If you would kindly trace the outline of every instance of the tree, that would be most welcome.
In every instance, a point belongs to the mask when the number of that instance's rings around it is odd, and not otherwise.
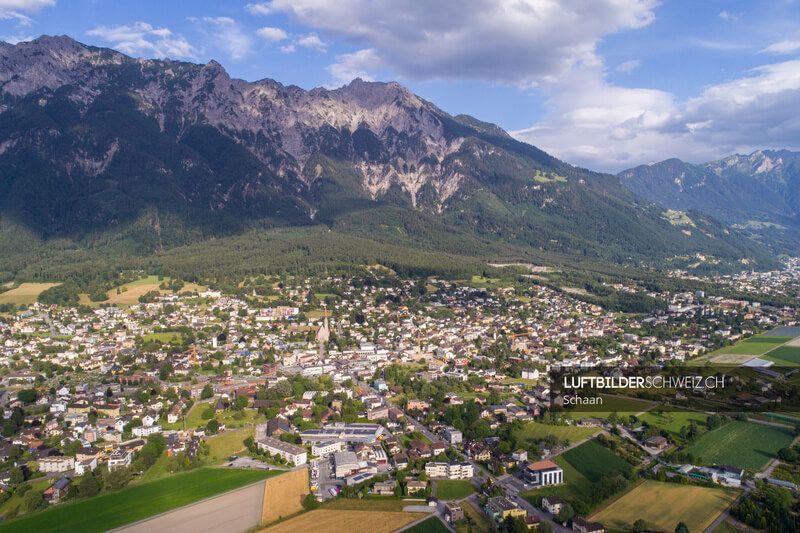
[[[571,520],[575,515],[574,509],[569,503],[565,503],[562,507],[557,516],[558,521],[564,524]]]
[[[309,493],[304,499],[302,504],[305,509],[310,511],[316,509],[320,506],[320,502],[318,501],[313,493]]]
[[[96,495],[100,492],[100,487],[96,479],[93,474],[87,474],[81,481],[78,485],[78,492],[80,496],[85,497],[91,497]]]
[[[16,485],[23,482],[25,478],[24,474],[21,468],[15,467],[10,470],[9,477],[9,481],[11,485]]]
[[[112,472],[108,473],[105,477],[106,482],[109,489],[115,491],[124,487],[131,481],[131,472],[129,468],[117,468]]]
[[[551,522],[544,520],[543,520],[540,524],[538,529],[539,533],[553,533],[553,526]]]
[[[211,384],[206,384],[202,390],[201,395],[201,399],[208,399],[213,397],[214,396],[214,392],[213,387]]]
[[[685,523],[681,522],[678,522],[680,523],[676,526],[675,533],[690,533],[688,528]]]
[[[23,500],[23,504],[26,510],[30,512],[38,509],[42,507],[45,503],[42,496],[42,492],[35,490],[30,490],[24,495]]]
[[[633,525],[633,530],[631,530],[635,533],[642,533],[648,530],[647,524],[645,520],[640,518],[635,521]]]
[[[219,430],[219,422],[215,419],[211,419],[208,423],[206,427],[207,431],[211,434],[216,434]]]
[[[238,396],[234,404],[234,409],[238,410],[242,410],[247,407],[249,402],[247,397],[245,396]]]
[[[213,418],[214,418],[216,410],[212,407],[208,407],[201,413],[201,417],[204,419],[209,420]]]

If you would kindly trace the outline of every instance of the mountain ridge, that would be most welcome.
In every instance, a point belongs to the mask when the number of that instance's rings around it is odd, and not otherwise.
[[[47,239],[66,239],[78,246],[93,248],[107,246],[144,255],[175,246],[262,228],[324,225],[333,230],[386,241],[402,238],[415,247],[452,246],[448,234],[463,248],[469,239],[550,253],[569,254],[626,264],[686,266],[700,253],[726,263],[775,265],[771,256],[712,219],[696,214],[692,228],[674,226],[659,208],[628,192],[616,177],[571,166],[532,146],[515,140],[500,128],[465,115],[451,116],[396,82],[378,83],[357,79],[338,89],[315,88],[309,91],[266,78],[253,83],[231,78],[216,60],[201,65],[179,61],[134,59],[110,49],[86,46],[66,36],[42,37],[28,43],[0,44],[0,137],[0,212],[8,228],[23,227]]]

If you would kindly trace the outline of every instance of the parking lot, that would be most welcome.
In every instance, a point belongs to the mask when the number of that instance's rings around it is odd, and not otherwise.
[[[222,464],[223,467],[227,467],[245,469],[277,470],[279,470],[279,468],[246,456],[236,457],[233,461],[230,460]]]

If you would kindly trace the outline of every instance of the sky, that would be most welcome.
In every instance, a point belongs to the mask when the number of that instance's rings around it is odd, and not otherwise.
[[[201,63],[216,59],[232,76],[251,81],[268,78],[309,89],[319,86],[340,87],[356,77],[377,81],[397,81],[452,115],[464,113],[501,126],[518,139],[531,143],[570,163],[601,171],[616,172],[641,164],[674,157],[697,163],[761,149],[800,148],[800,0],[699,0],[287,0],[246,1],[152,0],[0,0],[0,39],[13,43],[48,35],[66,34],[85,44],[110,47],[135,57],[179,59]]]

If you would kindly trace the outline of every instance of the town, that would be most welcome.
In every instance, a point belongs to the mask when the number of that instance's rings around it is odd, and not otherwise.
[[[36,302],[0,304],[0,404],[3,409],[0,484],[0,511],[10,527],[26,528],[74,500],[90,506],[95,499],[187,475],[220,475],[245,469],[269,483],[300,471],[303,477],[294,511],[300,513],[327,508],[358,509],[356,502],[390,501],[398,512],[410,507],[411,528],[433,517],[451,531],[574,531],[580,533],[660,529],[675,505],[698,506],[681,524],[685,531],[703,531],[726,518],[757,526],[762,517],[740,510],[776,487],[797,496],[800,473],[796,435],[800,417],[769,415],[767,405],[795,400],[784,388],[800,362],[800,309],[696,291],[658,292],[635,283],[607,285],[616,293],[637,295],[654,303],[648,312],[611,311],[584,297],[580,288],[555,286],[545,277],[511,271],[503,278],[476,276],[472,280],[402,279],[388,269],[375,267],[356,275],[254,277],[242,281],[234,291],[143,274],[110,292],[106,301],[63,305],[48,302],[46,289]],[[676,393],[669,404],[649,396],[582,398],[575,413],[553,409],[550,370],[742,365],[753,373],[736,377],[739,393],[732,401],[759,407],[754,413],[732,415],[674,405],[681,395],[706,395],[696,387]],[[780,273],[715,277],[708,285],[757,294],[796,297],[800,286],[799,261],[792,258]],[[629,520],[637,502],[661,499],[665,509],[635,509],[643,523]],[[135,520],[163,512],[143,504]],[[292,514],[285,511],[266,519],[259,512],[261,526]],[[722,436],[734,441],[732,450],[716,446]],[[758,434],[757,450],[745,441]]]

